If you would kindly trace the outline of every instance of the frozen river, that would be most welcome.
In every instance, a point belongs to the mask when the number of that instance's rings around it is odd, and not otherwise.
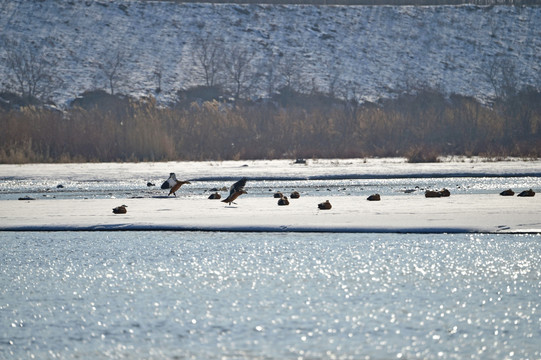
[[[168,177],[170,172],[175,172],[179,180],[191,180],[190,184],[176,194],[181,197],[195,197],[208,196],[211,189],[227,187],[242,177],[248,177],[248,196],[269,196],[269,192],[298,190],[304,196],[317,196],[324,193],[333,196],[364,196],[376,192],[382,195],[394,195],[412,191],[422,195],[426,189],[439,189],[446,187],[455,194],[496,194],[506,189],[524,190],[530,188],[541,189],[541,161],[528,161],[512,160],[497,162],[480,159],[463,159],[427,164],[411,164],[400,158],[382,159],[307,160],[305,164],[299,164],[289,160],[268,160],[246,161],[143,163],[36,164],[20,165],[0,165],[0,200],[12,200],[27,196],[38,199],[101,199],[163,196],[169,193],[160,189],[160,185]]]
[[[478,359],[541,359],[541,237],[540,198],[500,197],[502,189],[541,191],[540,161],[489,162],[466,160],[427,164],[408,164],[402,159],[309,160],[306,165],[283,161],[181,163],[0,165],[0,228],[12,231],[0,231],[0,359]],[[246,175],[248,192],[233,207],[206,199],[212,188],[222,189]],[[174,199],[158,187],[172,171],[181,179],[189,179],[193,183],[181,188]],[[287,207],[277,207],[273,192],[299,190],[301,198]],[[452,195],[445,199],[424,199],[424,189],[449,188]],[[333,210],[318,211],[316,204],[323,199],[332,199]],[[112,215],[110,207],[128,203],[128,214]],[[364,198],[373,193],[381,193],[382,201],[373,204]],[[228,231],[185,231],[195,227]],[[22,196],[36,199],[19,201]]]
[[[304,164],[286,160],[203,162],[0,165],[0,230],[170,230],[285,231],[422,232],[508,232],[541,233],[541,198],[499,197],[501,191],[511,188],[517,193],[526,189],[541,190],[541,161],[512,159],[496,162],[476,158],[450,159],[436,163],[412,164],[400,158],[384,159],[307,160]],[[231,206],[226,206],[219,201],[207,199],[216,190],[225,199],[231,184],[243,177],[247,178],[246,193]],[[173,171],[180,180],[191,181],[179,189],[175,198],[159,187]],[[291,199],[290,206],[278,207],[274,194],[280,192],[287,196],[294,191],[300,192],[300,199]],[[425,190],[439,190],[447,188],[452,196],[439,199],[425,199]],[[127,204],[128,213],[121,216],[112,215],[111,208]],[[318,212],[318,204],[327,200],[333,204],[331,211]],[[365,201],[373,193],[382,196],[377,203]]]

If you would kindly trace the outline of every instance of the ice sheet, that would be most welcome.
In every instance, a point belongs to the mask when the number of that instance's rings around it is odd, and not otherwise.
[[[534,191],[538,191],[540,162],[516,160],[489,162],[478,159],[461,159],[428,164],[411,164],[402,159],[356,159],[328,160],[308,160],[306,164],[296,164],[290,160],[231,161],[223,162],[112,163],[92,164],[54,164],[0,165],[0,181],[11,184],[29,179],[52,180],[59,182],[90,180],[100,184],[110,184],[116,181],[139,181],[154,180],[158,185],[173,171],[181,179],[199,179],[202,184],[219,182],[225,184],[246,175],[250,180],[247,185],[248,194],[241,196],[232,207],[217,200],[207,200],[209,193],[187,187],[180,188],[178,197],[156,196],[133,197],[133,193],[124,197],[108,198],[45,198],[37,191],[34,200],[0,200],[0,230],[166,230],[245,231],[385,232],[491,232],[518,232],[541,233],[541,205],[539,196],[528,198],[500,196],[495,190],[488,193],[459,193],[453,190],[448,198],[425,198],[422,190],[411,193],[382,192],[382,201],[370,202],[361,192],[313,191],[296,199],[290,199],[290,206],[278,206],[273,194],[259,185],[267,179],[303,179],[309,185],[314,178],[349,178],[363,176],[369,178],[394,177],[452,177],[467,174],[481,178],[490,174],[503,177],[524,177],[534,184]],[[124,204],[128,206],[127,215],[112,214],[112,208]],[[333,207],[329,210],[319,210],[317,205],[328,199]],[[228,191],[221,190],[223,197]]]
[[[388,196],[377,202],[371,202],[362,197],[307,197],[290,200],[289,206],[278,206],[275,198],[239,198],[236,205],[227,205],[220,201],[200,198],[91,199],[83,200],[25,201],[12,200],[4,201],[0,210],[0,230],[189,230],[216,231],[262,231],[364,232],[445,233],[476,232],[518,232],[541,233],[541,222],[539,198],[502,197],[498,195],[456,195],[446,198],[426,198],[422,196]],[[128,214],[113,214],[112,208],[121,205],[127,205]],[[333,207],[329,210],[319,210],[317,205],[328,199]]]

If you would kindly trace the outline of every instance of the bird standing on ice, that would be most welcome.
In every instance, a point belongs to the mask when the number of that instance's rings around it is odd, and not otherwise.
[[[233,203],[236,198],[243,194],[247,194],[247,193],[244,189],[247,180],[246,178],[242,178],[242,179],[236,182],[231,186],[229,196],[225,199],[221,201],[227,203],[230,205]]]
[[[170,188],[170,192],[169,192],[168,196],[172,194],[176,197],[176,192],[182,185],[187,184],[192,184],[188,181],[181,181],[177,180],[175,173],[170,173],[170,176],[161,186],[162,189],[166,189]]]

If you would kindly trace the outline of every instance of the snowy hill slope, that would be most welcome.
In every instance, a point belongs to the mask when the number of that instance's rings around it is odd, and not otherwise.
[[[186,4],[124,0],[101,1],[61,0],[28,1],[24,0],[0,0],[0,42],[13,41],[32,43],[57,62],[56,71],[64,84],[51,97],[62,106],[84,91],[99,88],[108,89],[107,83],[98,69],[104,58],[115,52],[123,54],[126,79],[118,91],[138,96],[153,94],[157,86],[155,72],[160,67],[163,73],[159,100],[169,101],[177,89],[204,84],[192,55],[198,45],[196,37],[209,33],[222,36],[227,50],[239,45],[255,53],[255,62],[262,64],[273,59],[295,59],[300,70],[302,78],[326,92],[332,79],[337,79],[338,86],[352,86],[362,99],[371,100],[389,96],[412,81],[440,88],[445,92],[476,96],[481,99],[491,98],[494,91],[486,75],[488,68],[498,59],[506,59],[514,65],[520,85],[541,86],[541,7],[518,7],[502,6],[486,7],[464,6],[397,7],[389,6],[308,6],[282,5]],[[6,65],[7,49],[4,45],[0,50],[0,81],[6,90]],[[263,72],[263,66],[259,65],[257,70]],[[265,85],[260,84],[261,94]]]

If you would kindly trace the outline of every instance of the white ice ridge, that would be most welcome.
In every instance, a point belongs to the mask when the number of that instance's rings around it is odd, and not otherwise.
[[[422,196],[387,196],[376,202],[368,202],[365,197],[356,196],[318,197],[314,196],[291,200],[289,206],[278,206],[275,198],[240,197],[237,205],[230,206],[215,200],[210,200],[203,196],[192,198],[96,199],[70,199],[38,201],[5,200],[0,208],[0,230],[8,231],[95,231],[138,230],[213,231],[278,232],[337,232],[446,233],[541,233],[540,198],[503,197],[496,194],[459,194],[444,198],[426,198]],[[123,204],[127,205],[128,212],[124,214],[112,214],[112,208]],[[332,203],[332,210],[319,210],[317,204],[328,199]]]

